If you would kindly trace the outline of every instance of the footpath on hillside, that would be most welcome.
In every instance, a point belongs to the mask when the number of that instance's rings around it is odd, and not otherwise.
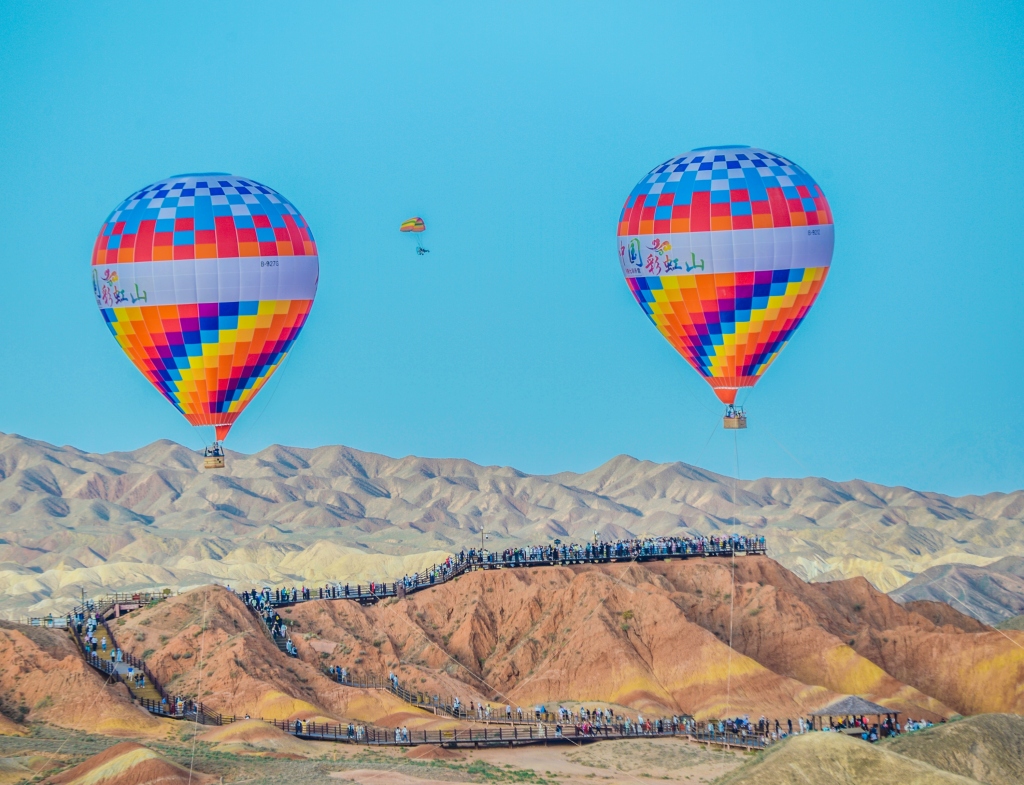
[[[786,736],[811,730],[805,719],[772,724],[763,717],[755,722],[746,717],[702,722],[685,715],[658,718],[630,717],[606,708],[549,711],[541,705],[525,712],[522,707],[505,706],[505,717],[488,706],[463,707],[457,699],[446,700],[406,690],[395,676],[356,683],[342,668],[324,669],[324,675],[343,686],[386,690],[411,705],[479,727],[439,730],[414,730],[349,723],[324,723],[298,719],[268,721],[280,729],[301,738],[374,745],[511,746],[542,743],[584,743],[608,739],[635,739],[680,735],[709,745],[758,750]],[[766,547],[764,537],[748,538],[736,536],[725,538],[661,538],[580,545],[572,544],[510,549],[500,552],[464,551],[422,573],[391,582],[371,582],[367,585],[327,584],[314,592],[311,588],[245,591],[239,595],[269,637],[286,653],[296,655],[276,607],[312,600],[344,600],[371,603],[436,586],[472,570],[574,565],[701,557],[729,557],[764,554]],[[74,637],[89,664],[108,678],[124,683],[138,703],[154,714],[212,725],[229,724],[243,717],[224,716],[184,696],[168,696],[144,663],[121,648],[111,627],[121,615],[161,601],[166,595],[135,594],[114,596],[79,606],[63,622]],[[863,718],[850,718],[855,733],[868,730]]]
[[[764,555],[767,551],[766,538],[732,535],[728,537],[664,537],[578,544],[574,543],[564,544],[558,540],[552,545],[511,548],[501,551],[465,550],[422,572],[390,582],[369,582],[365,584],[330,582],[315,589],[304,587],[265,589],[261,593],[267,606],[276,607],[320,599],[345,599],[371,604],[390,597],[400,597],[444,583],[472,570],[564,566],[710,557],[732,557],[738,555]]]

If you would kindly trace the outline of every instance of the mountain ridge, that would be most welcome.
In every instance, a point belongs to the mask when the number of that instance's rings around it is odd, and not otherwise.
[[[166,439],[129,451],[94,453],[0,433],[0,615],[60,613],[79,593],[225,582],[273,585],[391,577],[423,568],[457,549],[474,545],[501,548],[560,539],[590,540],[596,531],[606,539],[684,534],[759,534],[767,536],[770,555],[803,579],[816,581],[865,577],[884,592],[899,588],[930,568],[953,563],[983,568],[1007,556],[1024,557],[1024,491],[955,497],[857,480],[842,482],[823,478],[738,480],[680,462],[658,463],[621,454],[588,471],[533,475],[508,466],[484,466],[459,458],[388,457],[335,444],[311,449],[273,445],[251,455],[228,451],[228,469],[221,474],[202,470],[202,455]]]

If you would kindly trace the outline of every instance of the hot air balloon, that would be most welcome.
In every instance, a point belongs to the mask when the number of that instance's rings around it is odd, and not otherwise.
[[[824,194],[809,174],[791,161],[762,149],[733,145],[696,149],[671,159],[651,171],[633,189],[622,210],[618,227],[618,250],[621,268],[635,299],[665,338],[711,386],[726,408],[725,428],[746,428],[746,415],[735,403],[737,390],[755,385],[804,319],[827,277],[834,245],[833,218]]]
[[[224,467],[222,444],[234,422],[282,362],[308,317],[316,293],[319,271],[317,248],[308,225],[296,208],[278,192],[251,179],[219,172],[171,176],[132,194],[114,209],[102,226],[91,257],[95,299],[112,334],[136,367],[193,426],[215,426],[215,442],[206,451],[206,468]]]
[[[400,226],[400,232],[405,233],[414,233],[418,234],[425,231],[425,223],[421,217],[413,217],[403,222]],[[416,253],[422,256],[430,251],[423,247],[417,238]]]

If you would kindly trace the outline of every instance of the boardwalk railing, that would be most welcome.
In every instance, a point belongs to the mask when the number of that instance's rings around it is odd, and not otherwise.
[[[99,657],[96,653],[91,652],[87,652],[83,650],[82,653],[88,665],[89,665],[113,681],[123,683],[123,679],[116,669],[115,664],[107,659]]]
[[[288,654],[287,645],[288,637],[278,635],[273,632],[261,613],[251,606],[247,606],[257,619],[261,628],[264,632],[275,644],[282,652]]]
[[[160,702],[143,698],[139,700],[140,705],[152,714],[173,719],[195,722],[205,725],[219,726],[235,722],[242,718],[231,715],[224,715],[208,708],[201,702],[195,702],[190,700],[178,701],[164,697]]]
[[[142,659],[135,656],[120,647],[111,629],[105,620],[101,620],[101,623],[115,652],[120,649],[121,653],[121,661],[137,670],[141,670],[144,676],[162,698],[166,697],[164,690]]]
[[[90,649],[79,633],[78,613],[72,618],[76,619],[69,627],[78,648],[89,665],[108,677],[125,684],[134,697],[135,690],[118,671],[117,664],[123,664],[142,672],[145,678],[161,698],[165,699],[167,695],[142,658],[137,657],[120,647],[114,634],[101,613],[97,613],[96,616],[105,633],[110,645],[110,652],[104,651],[102,656]],[[113,600],[107,608],[114,607],[117,603]],[[119,649],[121,653],[120,659],[116,656]]]
[[[497,727],[445,730],[414,730],[396,734],[396,729],[367,725],[260,719],[291,735],[306,739],[381,746],[410,746],[424,744],[451,746],[519,745],[563,742],[579,744],[603,740],[632,739],[679,736],[699,742],[745,749],[761,749],[771,743],[767,736],[694,731],[686,726],[662,720],[662,730],[656,730],[657,722],[651,730],[640,729],[635,725],[628,727],[623,723],[597,725],[561,723],[551,714],[545,714],[541,720],[519,721],[488,720]],[[162,700],[137,699],[140,706],[155,715],[212,726],[221,726],[242,720],[236,715],[224,715],[207,707],[201,702],[168,698],[161,689]],[[88,664],[114,681],[123,681],[113,662],[82,650]],[[379,682],[358,683],[342,682],[350,686],[390,688],[397,694],[416,698],[412,693],[383,680]],[[466,711],[454,716],[471,721],[476,719]]]
[[[730,733],[695,733],[683,727],[664,722],[662,730],[638,730],[635,725],[627,729],[624,724],[605,725],[600,727],[539,722],[522,723],[504,727],[443,730],[414,730],[404,733],[396,729],[360,724],[325,723],[296,720],[261,720],[287,733],[305,739],[380,746],[412,746],[426,744],[448,746],[522,745],[540,743],[585,743],[603,740],[652,738],[678,736],[700,742],[749,749],[763,749],[768,743],[765,737]],[[155,715],[207,725],[223,726],[244,719],[235,715],[223,715],[206,707],[201,703],[142,700],[141,705]]]
[[[401,596],[445,583],[472,570],[576,565],[707,557],[730,557],[734,555],[765,555],[767,548],[763,536],[736,539],[702,540],[681,538],[667,543],[634,544],[598,543],[593,545],[551,546],[512,549],[502,552],[479,552],[472,550],[400,581],[360,584],[335,583],[312,590],[266,589],[263,595],[272,607],[286,606],[306,601],[326,599],[345,599],[371,604],[386,598]]]
[[[510,725],[517,724],[521,725],[534,724],[538,722],[554,723],[558,721],[556,713],[530,711],[521,716],[514,710],[510,716],[502,706],[497,711],[489,714],[485,711],[471,710],[461,703],[456,704],[454,699],[409,690],[389,679],[374,677],[354,679],[350,676],[344,679],[326,667],[321,667],[323,673],[333,681],[348,687],[379,690],[389,692],[409,704],[436,714],[470,722],[488,723]]]
[[[555,714],[530,712],[522,719],[499,712],[491,716],[470,711],[453,700],[408,690],[392,680],[372,677],[368,680],[341,679],[337,673],[323,669],[328,678],[350,687],[386,690],[406,702],[458,720],[496,725],[492,727],[446,730],[404,730],[363,725],[301,721],[263,720],[292,735],[308,739],[386,746],[437,744],[445,746],[517,745],[554,742],[585,743],[599,740],[682,736],[698,742],[747,749],[760,749],[772,742],[767,734],[695,731],[692,722],[658,721],[648,730],[623,723],[562,723]],[[739,541],[680,541],[626,546],[606,544],[519,549],[500,553],[470,552],[399,582],[350,586],[337,584],[303,595],[281,590],[269,594],[250,595],[271,608],[316,599],[347,599],[373,603],[385,597],[400,596],[446,582],[472,570],[581,564],[765,553],[764,538],[751,538]],[[90,651],[78,632],[79,623],[93,613],[104,629],[114,651],[119,648],[107,621],[108,613],[138,608],[166,597],[162,594],[137,593],[113,595],[78,606],[64,619],[29,620],[42,626],[68,626],[88,664],[111,680],[123,682],[116,657],[112,660]],[[208,725],[222,725],[242,719],[210,710],[200,702],[169,698],[143,661],[122,649],[121,662],[142,671],[162,700],[136,699],[151,714]],[[284,639],[273,634],[252,600],[247,605],[265,632],[281,649]]]
[[[52,614],[42,617],[31,617],[22,620],[26,625],[56,628],[68,628],[69,622],[73,623],[80,618],[85,618],[94,613],[98,618],[105,619],[112,610],[116,610],[121,606],[126,606],[125,611],[144,606],[167,598],[164,593],[144,592],[134,593],[117,593],[94,599],[86,600],[83,604],[77,605],[67,614],[63,616],[57,616]]]
[[[556,724],[532,722],[503,727],[445,730],[410,730],[406,735],[396,729],[325,723],[274,720],[270,722],[280,729],[305,739],[385,746],[411,746],[423,744],[458,746],[519,745],[556,742],[582,743],[618,739],[640,739],[679,736],[697,741],[748,749],[763,749],[768,743],[767,737],[729,733],[715,734],[694,734],[681,727],[668,724],[661,730],[638,730],[635,725],[628,729],[623,725],[586,726],[573,724]]]
[[[762,555],[767,551],[764,537],[737,538],[709,539],[682,538],[663,540],[643,540],[615,543],[576,544],[509,549],[501,552],[463,552],[443,563],[396,582],[369,583],[365,585],[333,584],[313,590],[266,589],[263,593],[245,592],[246,605],[258,620],[262,629],[281,650],[297,657],[294,647],[289,653],[288,639],[273,633],[263,614],[276,608],[314,600],[346,599],[368,604],[390,597],[399,597],[456,579],[466,572],[478,569],[497,569],[678,559],[698,557],[730,557],[734,555]],[[410,691],[390,681],[372,677],[368,680],[356,681],[349,676],[343,680],[337,672],[322,668],[328,678],[349,686],[388,691],[410,704],[430,710],[437,714],[470,721],[512,724],[534,721],[517,716],[490,716],[472,711],[450,699]],[[549,713],[529,712],[538,720],[552,722],[555,718]]]

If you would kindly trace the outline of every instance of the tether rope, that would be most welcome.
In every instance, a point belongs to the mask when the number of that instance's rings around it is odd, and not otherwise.
[[[731,562],[731,577],[729,623],[729,633],[727,663],[727,693],[725,709],[725,720],[728,720],[731,707],[731,665],[733,649],[735,589],[735,548],[732,548]],[[733,484],[733,506],[738,506],[739,460],[738,455],[738,433],[734,430],[734,448],[735,474]],[[723,746],[723,755],[726,748]]]
[[[811,470],[801,461],[772,434],[764,425],[763,422],[758,424],[758,428],[768,435],[776,444],[780,448],[802,468],[809,475],[811,474]]]
[[[502,691],[496,688],[480,675],[478,675],[467,666],[456,659],[443,648],[429,638],[423,630],[416,624],[412,624],[411,628],[420,634],[428,644],[434,647],[455,664],[467,672],[496,695],[505,700],[507,705],[515,705],[518,709],[522,706],[517,702],[512,700]],[[578,748],[583,749],[583,744],[575,739],[563,736],[562,739],[569,742]],[[639,551],[626,565],[626,570],[632,569],[640,555]],[[646,782],[627,772],[619,771],[640,784]],[[608,575],[613,581],[628,586],[615,577]],[[605,599],[601,599],[594,611],[603,606]],[[527,679],[515,686],[519,687],[531,680]],[[383,770],[394,770],[394,766]],[[468,718],[467,722],[473,722],[472,718]],[[401,657],[398,657],[398,662],[401,663]],[[482,722],[487,720],[476,720]]]
[[[694,464],[694,467],[700,469],[700,462],[710,443],[714,436],[720,428],[718,417],[716,416],[713,429],[699,454]]]
[[[950,593],[940,587],[932,585],[933,587],[958,603],[967,611],[967,615],[972,618],[976,618],[971,614],[968,606]],[[1024,647],[1020,643],[1009,636],[1002,630],[994,626],[990,628],[999,633],[1013,644],[1019,648],[1024,649]]]
[[[435,642],[429,638],[423,630],[416,624],[412,624],[411,628],[421,635],[428,644],[439,651],[456,665],[467,672],[494,694],[504,699],[507,705],[515,705],[518,709],[522,706],[509,698],[505,693],[491,685],[488,681],[455,658]],[[583,750],[583,744],[575,739],[563,736],[561,739]],[[393,771],[403,763],[399,762],[393,765],[374,769],[382,771]],[[623,771],[620,773],[639,783],[644,783],[644,781],[627,772]],[[627,569],[633,565],[641,553],[637,553],[627,564]],[[516,685],[517,686],[528,683],[529,679]],[[468,723],[474,722],[473,718],[466,718]],[[600,607],[604,604],[604,598],[597,606]],[[476,722],[488,722],[484,719],[480,719]],[[397,662],[401,663],[400,655]]]
[[[197,698],[194,705],[195,713],[195,720],[189,769],[189,776],[188,783],[190,784],[192,780],[196,747],[196,741],[199,730],[200,699],[202,694],[202,683],[203,673],[202,662],[204,654],[204,649],[206,625],[207,607],[209,595],[205,592],[204,600],[199,657],[196,665],[199,670],[199,674],[197,688]]]

